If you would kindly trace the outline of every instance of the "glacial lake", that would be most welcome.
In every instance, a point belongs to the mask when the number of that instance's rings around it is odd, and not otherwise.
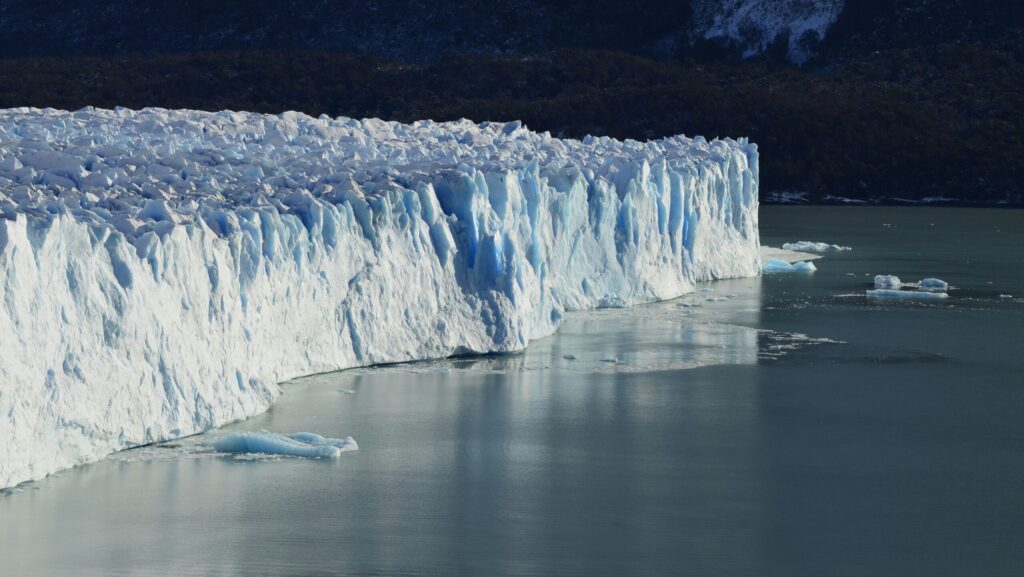
[[[0,497],[0,574],[14,576],[132,576],[509,575],[907,576],[1020,575],[1024,564],[1024,211],[935,208],[761,207],[762,242],[770,247],[797,240],[825,241],[854,248],[816,261],[818,272],[716,282],[683,299],[629,309],[570,314],[558,335],[536,341],[522,355],[455,359],[319,375],[286,383],[279,403],[265,414],[224,428],[228,431],[314,432],[333,437],[354,436],[362,449],[331,460],[227,457],[198,450],[203,437],[121,453],[96,464],[66,471]],[[870,301],[864,295],[874,274],[894,274],[910,281],[936,275],[956,287],[947,301],[924,304]]]

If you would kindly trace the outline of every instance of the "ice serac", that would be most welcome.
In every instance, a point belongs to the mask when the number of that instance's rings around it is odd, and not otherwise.
[[[565,140],[530,131],[518,123],[419,122],[408,125],[377,120],[240,113],[89,108],[73,112],[31,109],[0,110],[0,470],[0,486],[7,486],[142,444],[188,435],[261,412],[277,398],[277,383],[300,375],[377,363],[441,357],[457,353],[515,351],[556,329],[565,311],[667,299],[691,291],[696,281],[758,274],[757,151],[748,141],[675,137],[645,143],[601,138]]]

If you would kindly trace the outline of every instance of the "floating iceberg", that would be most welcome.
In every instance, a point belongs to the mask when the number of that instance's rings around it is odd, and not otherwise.
[[[944,292],[948,290],[948,283],[942,280],[935,278],[926,278],[917,283],[921,290],[936,292]]]
[[[874,278],[874,287],[877,289],[900,289],[903,284],[900,278],[893,275],[876,275]]]
[[[822,253],[851,251],[851,247],[837,245],[820,242],[802,241],[791,243],[787,243],[783,244],[782,249],[801,252]]]
[[[358,445],[352,437],[341,439],[326,438],[313,433],[296,433],[288,436],[266,432],[258,433],[235,433],[226,435],[213,441],[212,446],[216,451],[226,453],[258,453],[313,458],[331,458],[339,456],[341,453],[358,450]]]
[[[409,125],[376,120],[221,112],[85,109],[74,112],[21,108],[0,111],[0,327],[0,487],[13,485],[126,448],[198,433],[266,410],[278,395],[277,383],[309,373],[467,353],[516,351],[556,329],[566,311],[675,298],[692,290],[697,281],[758,274],[757,149],[746,141],[675,137],[645,143],[601,138],[562,140],[528,130],[519,123],[417,122]]]
[[[925,301],[946,299],[949,296],[943,292],[934,292],[892,289],[877,289],[866,291],[868,297],[876,299],[913,300],[920,300]]]
[[[770,259],[764,262],[762,272],[767,274],[776,273],[809,272],[813,272],[817,270],[816,266],[812,262],[802,261],[791,263],[781,259]]]
[[[927,278],[915,283],[903,283],[899,277],[891,275],[876,275],[874,278],[874,287],[877,289],[890,289],[897,290],[901,288],[910,288],[928,292],[944,292],[948,290],[949,286],[945,281],[935,278]]]
[[[782,260],[788,263],[793,263],[801,261],[810,261],[824,258],[824,254],[802,252],[761,245],[760,250],[760,255],[763,262],[774,259]]]

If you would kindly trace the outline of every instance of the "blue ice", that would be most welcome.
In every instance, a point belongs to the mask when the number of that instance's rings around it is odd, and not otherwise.
[[[288,436],[267,432],[257,433],[233,433],[213,441],[213,447],[216,451],[226,453],[253,453],[281,455],[312,458],[331,458],[339,456],[343,452],[358,450],[358,446],[352,437],[341,439],[327,438],[314,433],[300,432]]]
[[[938,292],[945,292],[948,288],[948,283],[940,279],[934,278],[927,278],[922,280],[918,284],[922,290]]]
[[[946,293],[940,292],[912,291],[893,289],[878,289],[866,291],[869,298],[882,299],[907,300],[940,300],[949,297]]]
[[[762,269],[763,273],[781,273],[804,272],[813,272],[817,270],[813,263],[808,261],[802,261],[791,264],[784,260],[778,259],[770,259],[764,262]]]

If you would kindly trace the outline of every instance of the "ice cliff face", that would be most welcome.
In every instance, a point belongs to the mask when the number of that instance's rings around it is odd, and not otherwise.
[[[739,48],[745,58],[762,54],[773,43],[782,38],[787,38],[787,58],[796,63],[803,63],[811,56],[810,49],[814,43],[824,39],[829,28],[836,22],[844,8],[845,0],[695,0],[694,5],[694,20],[692,25],[698,37],[708,40],[719,40]]]
[[[0,111],[0,437],[0,488],[134,446],[191,434],[264,411],[275,400],[278,382],[301,375],[369,364],[446,356],[464,352],[514,351],[555,330],[565,311],[666,299],[688,292],[697,280],[758,274],[757,147],[744,141],[673,138],[645,143],[598,138],[559,140],[512,123],[394,123],[286,114],[275,116],[231,112],[9,109]]]

